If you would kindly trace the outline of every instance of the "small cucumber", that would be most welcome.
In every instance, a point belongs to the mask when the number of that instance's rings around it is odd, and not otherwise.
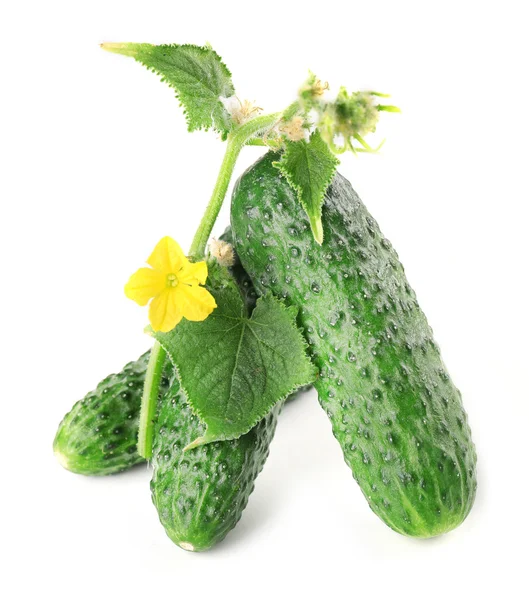
[[[250,431],[238,439],[211,443],[183,452],[184,447],[205,433],[205,427],[191,411],[180,388],[178,379],[175,374],[171,379],[169,388],[160,401],[154,433],[152,462],[153,472],[151,483],[152,500],[158,512],[160,520],[171,540],[182,548],[189,551],[204,551],[221,541],[238,522],[253,490],[255,480],[264,466],[282,405],[276,405],[272,411]],[[256,292],[249,278],[238,260],[230,270],[237,280],[244,301],[250,311],[256,306]],[[231,234],[228,228],[220,239],[232,243]],[[290,400],[298,394],[294,393],[286,401]]]
[[[205,427],[192,413],[181,390],[177,377],[173,375],[169,389],[160,402],[154,437],[152,464],[154,469],[151,484],[152,499],[167,534],[174,543],[188,551],[204,551],[221,541],[238,522],[253,490],[256,477],[262,469],[269,452],[269,446],[275,431],[280,406],[276,406],[271,413],[240,439],[212,443],[183,452],[184,447],[204,433]]]
[[[388,525],[402,534],[420,537],[431,537],[453,529],[465,519],[473,504],[476,490],[476,455],[460,393],[451,381],[426,319],[407,280],[398,256],[346,179],[337,173],[327,192],[323,209],[324,240],[322,246],[315,243],[305,213],[287,182],[272,164],[279,156],[269,153],[248,170],[237,183],[232,198],[232,230],[237,252],[258,293],[270,291],[290,305],[299,306],[299,324],[303,330],[321,375],[315,384],[321,405],[330,418],[334,434],[342,448],[344,456],[373,511]]]
[[[150,350],[136,361],[128,363],[120,373],[110,375],[100,382],[96,388],[75,404],[62,420],[58,428],[53,445],[54,452],[62,466],[73,472],[86,475],[107,475],[123,471],[144,460],[137,452],[137,440],[141,400],[144,380],[150,354]],[[161,393],[165,392],[168,386],[169,369],[162,380]]]

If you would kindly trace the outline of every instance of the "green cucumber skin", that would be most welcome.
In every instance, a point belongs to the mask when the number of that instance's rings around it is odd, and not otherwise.
[[[65,415],[58,428],[53,445],[54,451],[60,463],[67,469],[75,473],[86,475],[108,475],[123,471],[145,460],[137,452],[137,440],[142,392],[150,350],[136,361],[128,363],[120,373],[110,375],[100,382],[97,387],[74,405],[70,412]],[[168,386],[167,374],[162,378],[161,393],[165,392]]]
[[[204,426],[192,413],[181,390],[177,377],[173,375],[169,389],[160,402],[158,417],[155,427],[152,462],[153,472],[151,487],[152,499],[167,534],[172,541],[184,549],[194,551],[204,551],[221,541],[238,522],[254,487],[255,479],[262,469],[269,453],[269,446],[274,434],[281,405],[277,405],[269,414],[249,432],[237,440],[223,441],[205,445],[183,452],[184,447],[205,432]]]
[[[258,293],[271,291],[287,303],[300,307],[299,320],[321,375],[315,384],[320,403],[330,418],[334,434],[342,448],[344,456],[372,509],[386,524],[402,534],[418,537],[431,537],[453,529],[465,519],[473,504],[476,490],[476,454],[460,394],[449,377],[428,324],[407,281],[397,255],[346,179],[337,174],[327,192],[323,212],[324,242],[319,247],[313,239],[307,217],[291,189],[272,164],[279,157],[269,152],[239,179],[233,192],[231,224],[237,252]]]

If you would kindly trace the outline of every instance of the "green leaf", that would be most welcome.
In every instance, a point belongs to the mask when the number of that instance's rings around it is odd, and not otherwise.
[[[376,107],[378,111],[383,111],[388,112],[399,113],[401,112],[400,108],[393,105],[380,105],[380,104],[376,106]]]
[[[189,131],[213,128],[224,135],[231,129],[231,117],[219,98],[227,98],[235,94],[230,72],[217,53],[211,48],[192,45],[160,45],[125,43],[106,43],[101,45],[105,50],[131,57],[162,77],[162,81],[174,88],[186,115]]]
[[[217,267],[209,271],[208,288],[215,297],[218,306],[207,319],[201,322],[182,321],[169,333],[155,332],[154,336],[166,350],[177,370],[183,390],[192,409],[207,426],[205,434],[190,444],[187,449],[213,441],[238,438],[264,418],[274,405],[299,387],[311,383],[315,377],[315,370],[305,351],[306,345],[296,325],[296,309],[287,308],[278,300],[270,296],[260,298],[250,318],[247,314],[239,289],[224,269]]]
[[[286,149],[279,160],[274,164],[286,178],[291,187],[295,190],[300,201],[309,218],[312,231],[315,239],[321,245],[323,241],[323,231],[321,219],[323,202],[326,190],[334,175],[339,162],[317,130],[312,133],[308,143],[304,140],[295,142],[286,141]]]

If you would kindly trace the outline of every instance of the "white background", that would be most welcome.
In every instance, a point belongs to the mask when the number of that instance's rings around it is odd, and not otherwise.
[[[522,1],[481,2],[327,1],[310,6],[288,2],[145,2],[119,1],[61,2],[4,2],[0,11],[0,146],[2,370],[2,530],[4,598],[217,598],[411,598],[526,597],[529,409],[528,405],[528,139],[527,30]],[[407,539],[389,530],[368,508],[343,459],[313,392],[286,408],[264,470],[239,525],[216,550],[197,556],[174,547],[160,526],[150,499],[147,467],[112,478],[88,479],[65,472],[56,462],[50,446],[62,415],[104,376],[141,354],[151,343],[142,331],[148,315],[123,296],[123,284],[163,235],[171,235],[188,247],[214,182],[224,147],[214,134],[189,133],[172,91],[132,60],[100,51],[101,41],[211,43],[231,69],[238,94],[273,112],[287,105],[310,68],[332,86],[389,91],[403,114],[384,116],[378,131],[389,140],[380,156],[345,157],[341,167],[397,249],[443,351],[444,359],[463,394],[479,456],[479,489],[475,507],[462,527],[430,542]],[[236,169],[239,175],[262,151],[246,149]],[[229,218],[226,205],[216,231],[220,233]]]

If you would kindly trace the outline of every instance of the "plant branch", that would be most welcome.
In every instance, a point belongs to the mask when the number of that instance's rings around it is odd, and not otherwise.
[[[260,133],[273,126],[280,117],[282,113],[274,113],[268,115],[260,116],[253,119],[235,129],[228,135],[226,151],[220,169],[211,198],[192,242],[189,253],[194,259],[201,259],[204,255],[207,243],[227,192],[238,156],[243,147]]]
[[[166,352],[159,343],[156,341],[152,349],[146,374],[141,405],[140,420],[138,438],[138,451],[139,455],[148,460],[152,457],[152,448],[154,421],[159,393],[160,383],[166,356]]]

